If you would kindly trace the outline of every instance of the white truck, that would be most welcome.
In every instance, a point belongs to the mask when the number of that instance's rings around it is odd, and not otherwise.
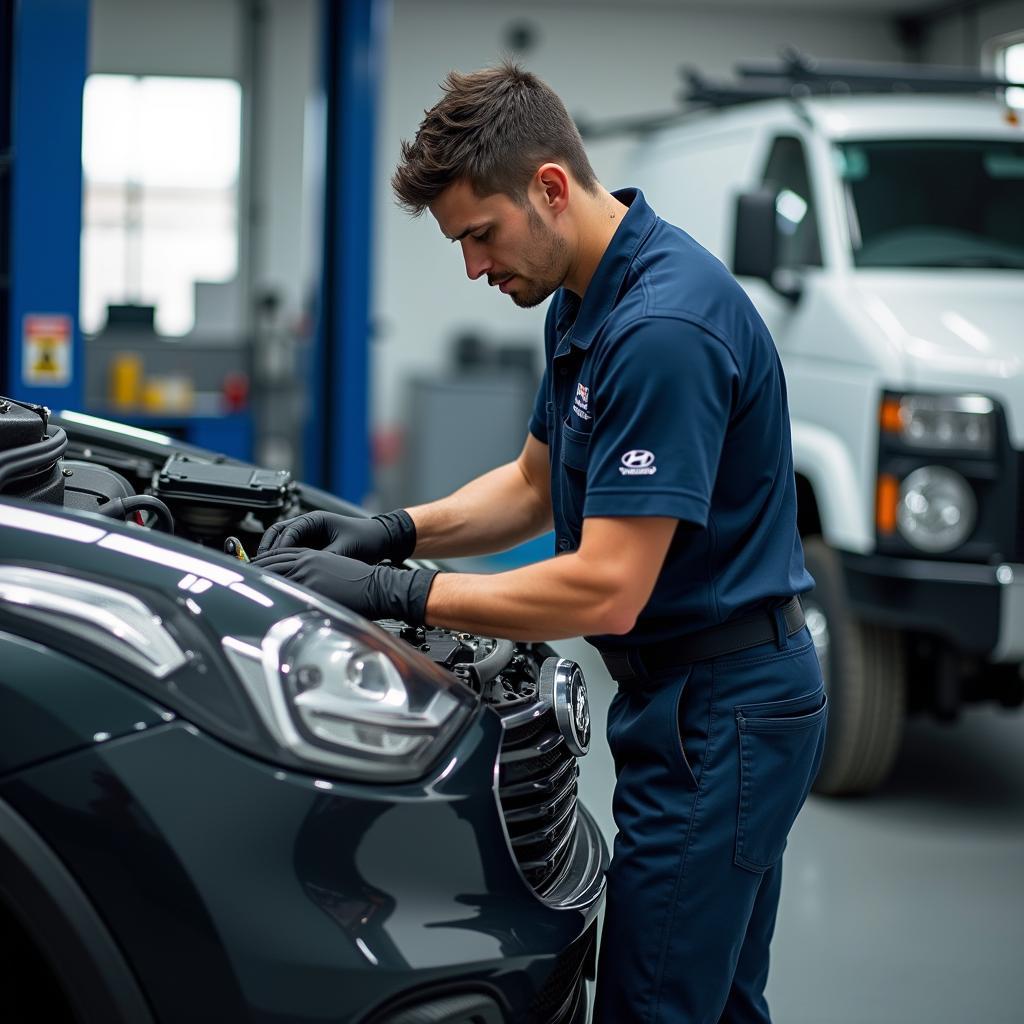
[[[816,788],[831,795],[869,791],[885,778],[898,751],[907,712],[925,711],[951,719],[967,701],[995,700],[1014,708],[1024,701],[1021,667],[1024,662],[1024,126],[988,79],[976,79],[989,95],[969,95],[971,74],[849,68],[813,77],[797,61],[766,86],[748,77],[735,94],[703,85],[707,110],[644,124],[625,179],[642,188],[658,214],[688,231],[735,272],[773,333],[788,381],[800,527],[808,567],[817,584],[804,603],[831,701],[829,740]],[[908,88],[923,76],[929,94],[871,93],[892,83]]]

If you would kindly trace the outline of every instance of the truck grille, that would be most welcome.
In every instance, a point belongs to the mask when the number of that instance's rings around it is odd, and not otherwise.
[[[512,850],[527,881],[542,896],[560,882],[572,854],[577,824],[577,794],[578,765],[561,736],[553,713],[550,709],[539,717],[517,724],[514,715],[507,716],[499,763],[498,792]]]

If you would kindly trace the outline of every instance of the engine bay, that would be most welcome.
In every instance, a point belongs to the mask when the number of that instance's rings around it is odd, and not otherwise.
[[[51,424],[46,408],[0,398],[0,490],[2,494],[121,519],[142,528],[166,532],[208,548],[234,553],[231,544],[240,542],[244,549],[254,554],[266,529],[276,522],[317,506],[303,500],[303,491],[287,470],[265,470],[212,454],[109,442]],[[555,661],[554,652],[544,644],[519,643],[440,628],[413,627],[391,619],[378,624],[400,641],[409,644],[478,693],[483,701],[506,713],[535,704],[540,696],[542,667]]]

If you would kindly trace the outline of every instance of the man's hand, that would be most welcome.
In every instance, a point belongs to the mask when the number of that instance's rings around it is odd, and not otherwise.
[[[427,597],[438,570],[415,569],[410,570],[378,565],[370,566],[361,561],[324,551],[292,547],[274,549],[254,558],[252,563],[312,589],[369,619],[394,618],[415,625],[424,625]]]
[[[399,565],[411,556],[416,546],[416,527],[406,510],[397,510],[369,518],[365,518],[315,511],[274,524],[265,532],[258,549],[258,555],[283,548],[298,547],[326,551],[374,564],[387,559]]]

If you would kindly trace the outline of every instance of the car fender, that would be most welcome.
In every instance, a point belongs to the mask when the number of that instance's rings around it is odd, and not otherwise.
[[[32,826],[4,801],[0,799],[0,898],[23,926],[54,972],[59,971],[61,983],[69,996],[78,1019],[85,1024],[154,1024],[152,1015],[132,971],[96,909],[73,876]]]

